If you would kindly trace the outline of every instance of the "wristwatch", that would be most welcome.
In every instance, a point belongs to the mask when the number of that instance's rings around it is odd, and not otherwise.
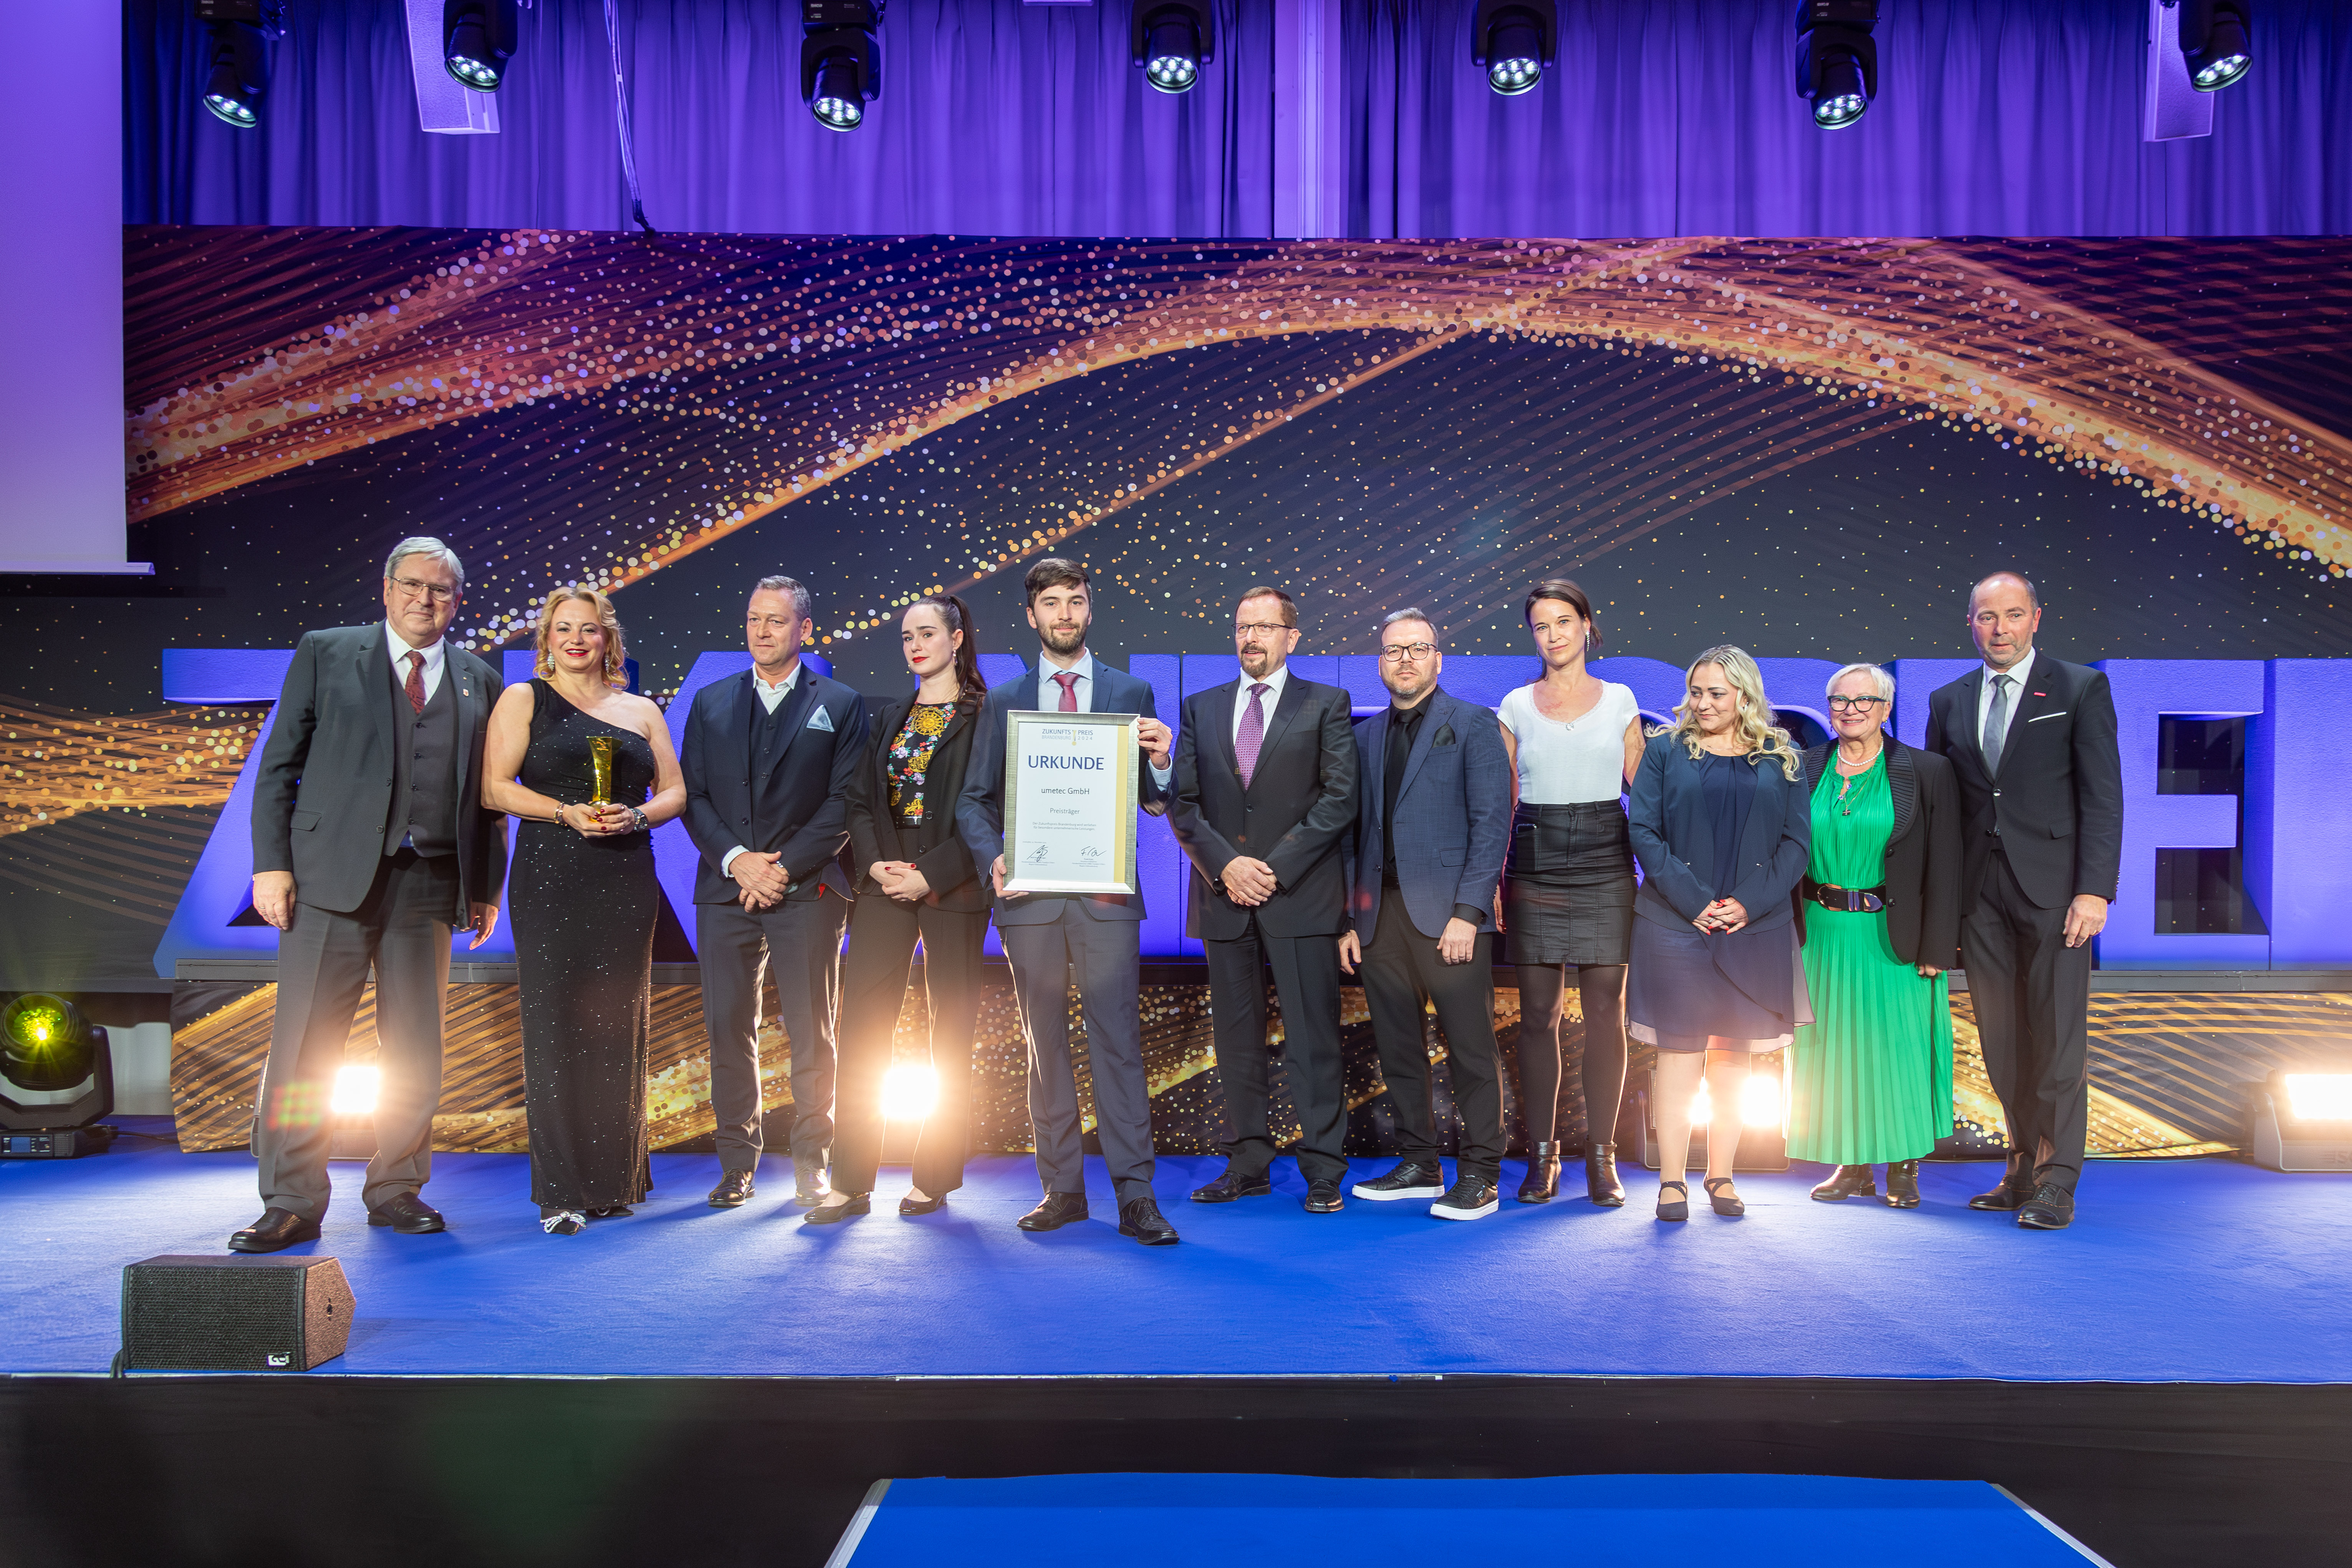
[[[650,832],[650,820],[642,810],[635,806],[625,807],[633,820],[635,830],[642,832]]]

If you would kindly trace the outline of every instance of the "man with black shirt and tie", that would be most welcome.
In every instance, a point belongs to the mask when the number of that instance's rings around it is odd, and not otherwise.
[[[2118,886],[2123,792],[2116,718],[2105,675],[2038,654],[2032,644],[2042,614],[2034,586],[2020,574],[2001,571],[1979,582],[1969,598],[1969,626],[1984,665],[1932,693],[1925,748],[1953,763],[1964,813],[1961,952],[1989,1078],[2003,1106],[2011,1151],[2003,1182],[1970,1201],[1971,1208],[2015,1212],[2021,1227],[2054,1230],[2071,1224],[2087,1133],[2087,1013],[2092,948]]]
[[[1229,1125],[1227,1170],[1192,1195],[1196,1202],[1219,1203],[1271,1193],[1269,1168],[1277,1150],[1268,1128],[1269,1055],[1265,1038],[1265,972],[1270,966],[1281,1008],[1290,1093],[1302,1127],[1297,1157],[1308,1188],[1304,1206],[1317,1214],[1340,1210],[1346,1105],[1339,1033],[1339,949],[1347,889],[1340,842],[1357,818],[1358,760],[1346,690],[1289,675],[1286,661],[1300,639],[1295,602],[1278,588],[1253,587],[1237,605],[1234,631],[1241,677],[1186,698],[1177,751],[1171,828],[1193,866],[1187,931],[1204,942],[1218,1064]]]

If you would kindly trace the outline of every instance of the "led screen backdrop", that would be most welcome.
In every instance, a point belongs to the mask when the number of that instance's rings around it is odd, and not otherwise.
[[[580,577],[613,585],[647,690],[674,692],[705,655],[739,648],[745,584],[782,569],[815,588],[820,652],[843,677],[877,692],[899,682],[893,606],[937,585],[971,597],[993,653],[1024,653],[1019,573],[1045,552],[1077,554],[1100,573],[1097,648],[1191,686],[1225,652],[1234,593],[1265,580],[1300,597],[1309,654],[1364,654],[1378,613],[1411,602],[1437,616],[1456,655],[1524,655],[1518,597],[1534,577],[1571,572],[1593,593],[1612,653],[1675,663],[1719,639],[1778,658],[1961,659],[1966,584],[1996,563],[2029,570],[2050,605],[2042,646],[2073,659],[2313,659],[2344,653],[2352,537],[2352,247],[2337,241],[1722,240],[1311,244],[917,238],[639,237],[555,232],[142,228],[127,231],[131,552],[159,573],[138,598],[9,597],[0,869],[10,900],[0,976],[12,984],[143,978],[263,722],[270,661],[171,684],[184,650],[286,650],[305,627],[372,618],[384,548],[415,531],[449,539],[469,568],[460,638],[479,649],[518,647],[545,591]]]

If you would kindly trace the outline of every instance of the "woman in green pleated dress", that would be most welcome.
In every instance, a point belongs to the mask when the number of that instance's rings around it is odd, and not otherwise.
[[[1895,682],[1880,667],[1859,663],[1839,670],[1829,683],[1830,714],[1837,740],[1804,753],[1812,832],[1808,875],[1799,890],[1803,963],[1815,1021],[1797,1026],[1790,1050],[1789,1155],[1838,1167],[1811,1195],[1822,1202],[1878,1195],[1873,1166],[1887,1164],[1885,1203],[1898,1209],[1918,1206],[1917,1162],[1953,1129],[1952,1035],[1946,972],[1956,965],[1959,916],[1960,819],[1955,780],[1946,758],[1901,744],[1881,727],[1891,716]]]

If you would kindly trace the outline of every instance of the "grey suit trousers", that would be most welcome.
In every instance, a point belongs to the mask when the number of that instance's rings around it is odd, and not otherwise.
[[[1098,921],[1072,898],[1053,923],[999,925],[1002,944],[1013,973],[1015,995],[1028,1048],[1028,1087],[1037,1171],[1045,1193],[1085,1194],[1081,1112],[1069,1037],[1067,988],[1074,977],[1079,991],[1099,1143],[1118,1200],[1150,1195],[1154,1166],[1148,1079],[1142,1056],[1139,1010],[1139,923],[1130,921]]]
[[[710,1059],[717,1145],[724,1171],[750,1171],[757,1165],[763,1145],[761,1076],[757,1037],[763,977],[772,966],[779,1005],[778,1021],[789,1039],[794,1116],[789,1146],[796,1164],[824,1165],[833,1141],[840,951],[849,912],[848,901],[826,892],[813,900],[789,900],[753,913],[734,903],[697,905],[697,944]]]

